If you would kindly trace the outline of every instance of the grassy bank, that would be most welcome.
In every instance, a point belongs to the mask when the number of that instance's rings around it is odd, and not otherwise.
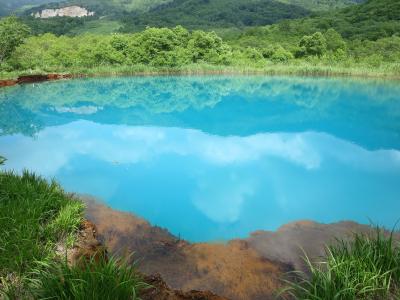
[[[107,259],[103,257],[96,262],[92,260],[84,261],[79,265],[72,266],[67,263],[65,255],[57,252],[57,248],[67,249],[72,247],[76,240],[78,230],[83,219],[84,206],[82,202],[65,193],[57,183],[53,182],[49,183],[40,177],[28,172],[19,175],[9,172],[0,172],[0,299],[136,299],[136,295],[143,283],[134,268],[115,259]],[[0,164],[4,161],[0,158]]]
[[[307,259],[306,261],[309,268],[309,274],[304,274],[300,273],[300,278],[305,278],[297,283],[289,282],[289,286],[286,292],[290,299],[298,299],[321,300],[330,300],[338,299],[345,300],[368,299],[399,299],[400,295],[400,246],[398,242],[393,239],[393,235],[389,235],[380,229],[377,229],[375,236],[365,235],[355,235],[351,242],[338,241],[337,245],[328,247],[326,253],[326,257],[321,263],[312,263]]]
[[[27,70],[15,71],[10,72],[0,71],[0,79],[4,80],[9,79],[15,79],[22,75],[37,74],[59,73],[64,74],[71,74],[75,76],[128,76],[151,75],[174,75],[233,74],[238,74],[249,75],[253,74],[266,75],[285,75],[308,76],[340,76],[400,79],[400,63],[383,64],[374,68],[368,65],[357,65],[355,64],[347,66],[338,64],[334,65],[328,65],[320,63],[311,63],[299,61],[294,64],[281,64],[273,63],[262,66],[253,65],[249,64],[241,66],[224,66],[205,64],[192,64],[174,68],[168,67],[153,67],[145,65],[123,66],[107,66],[107,65],[89,68],[51,68]]]

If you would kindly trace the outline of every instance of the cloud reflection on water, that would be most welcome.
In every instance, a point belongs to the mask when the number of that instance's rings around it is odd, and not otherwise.
[[[381,176],[382,171],[390,180],[400,175],[400,152],[396,150],[380,150],[370,151],[354,144],[323,133],[314,132],[292,133],[260,133],[245,137],[212,135],[193,129],[115,125],[102,125],[87,121],[77,121],[64,125],[44,128],[35,138],[18,135],[0,137],[1,153],[8,158],[7,167],[19,171],[26,168],[48,177],[60,178],[63,184],[74,191],[93,194],[128,209],[134,205],[130,197],[145,202],[157,197],[168,199],[174,203],[171,208],[166,208],[162,198],[159,203],[131,209],[152,221],[172,229],[180,225],[164,210],[174,209],[183,205],[182,214],[194,215],[195,221],[204,218],[204,226],[214,228],[215,237],[229,235],[218,231],[219,224],[235,227],[243,235],[240,230],[272,229],[289,220],[307,217],[328,221],[351,217],[358,219],[369,217],[377,203],[371,198],[365,202],[365,208],[357,211],[356,206],[368,192],[373,198],[378,189],[359,191],[355,184],[344,192],[347,177],[351,180],[366,171],[380,180],[372,179],[382,190],[385,177]],[[342,197],[345,192],[355,203],[344,206],[345,199],[339,199],[337,204],[332,203],[332,199]],[[149,178],[163,172],[167,172],[154,180],[161,180],[152,186]],[[158,190],[157,196],[149,195],[147,184]],[[332,212],[320,213],[326,204]],[[393,195],[399,192],[399,188],[391,186]],[[177,186],[170,185],[164,180],[172,180]],[[162,206],[163,212],[155,211],[158,206]],[[261,214],[267,215],[267,220],[262,220]],[[363,179],[366,185],[371,178]],[[135,185],[145,185],[142,190]],[[251,224],[253,218],[261,219]],[[177,228],[178,234],[185,229]],[[165,178],[171,173],[172,179]],[[191,204],[181,204],[188,200]],[[388,191],[387,197],[392,197]],[[158,218],[172,218],[168,220]]]

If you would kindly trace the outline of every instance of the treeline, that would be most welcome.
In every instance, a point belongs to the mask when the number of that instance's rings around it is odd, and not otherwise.
[[[378,67],[382,64],[388,63],[396,65],[400,60],[400,37],[394,36],[373,41],[346,41],[333,27],[325,31],[318,31],[283,43],[273,42],[267,43],[260,37],[253,46],[237,44],[241,39],[228,43],[224,41],[215,33],[198,30],[190,31],[180,26],[173,28],[148,28],[141,32],[129,34],[98,35],[86,34],[72,37],[47,34],[36,36],[29,36],[29,28],[13,17],[0,20],[0,38],[2,42],[0,49],[0,71],[5,72],[30,70],[57,71],[70,71],[74,69],[87,70],[99,67],[122,67],[145,66],[156,68],[179,68],[193,64],[263,68],[272,64],[300,65],[298,64],[313,65],[319,64],[330,66],[336,65],[346,68],[357,66]]]

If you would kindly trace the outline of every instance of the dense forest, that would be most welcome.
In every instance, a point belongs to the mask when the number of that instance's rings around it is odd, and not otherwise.
[[[181,25],[190,28],[238,27],[263,25],[275,23],[283,19],[291,19],[303,17],[309,15],[311,12],[299,6],[282,3],[274,0],[216,0],[212,1],[206,0],[174,0],[174,1],[156,8],[147,13],[129,16],[124,19],[125,31],[129,32],[139,28],[143,28],[147,26],[160,27]]]

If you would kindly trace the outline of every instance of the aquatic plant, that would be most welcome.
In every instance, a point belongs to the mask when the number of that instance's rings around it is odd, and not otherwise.
[[[325,260],[318,263],[314,263],[306,256],[305,260],[310,274],[305,274],[301,272],[295,272],[301,279],[297,281],[287,281],[288,287],[283,291],[282,295],[299,299],[321,300],[338,299],[344,300],[367,299],[397,299],[400,295],[399,291],[400,277],[400,250],[399,243],[394,238],[394,232],[388,235],[381,229],[377,228],[375,235],[361,234],[355,234],[354,239],[350,243],[339,239],[335,245],[327,247]]]

